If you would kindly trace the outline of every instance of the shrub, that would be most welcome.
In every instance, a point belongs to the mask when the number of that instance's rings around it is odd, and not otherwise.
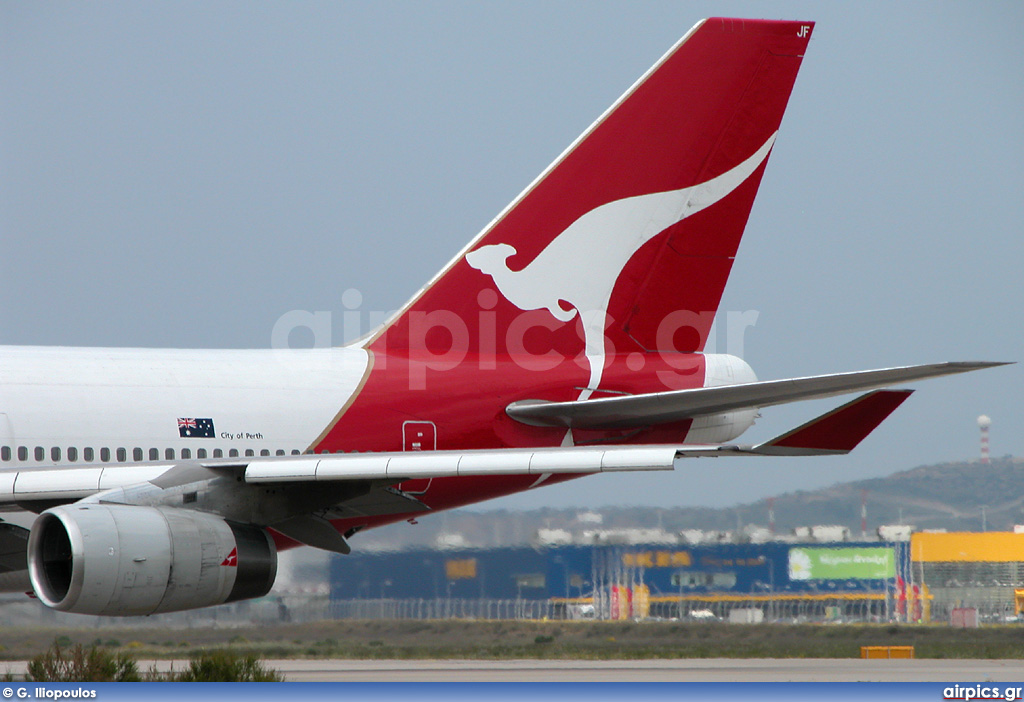
[[[180,673],[170,672],[166,679],[175,682],[281,682],[285,679],[281,674],[272,669],[265,668],[256,656],[251,654],[243,656],[229,651],[216,650],[197,653],[192,656],[188,668]]]
[[[69,648],[63,646],[57,639],[47,651],[35,657],[29,662],[26,681],[33,682],[130,682],[153,681],[188,682],[281,682],[285,678],[275,670],[266,668],[255,655],[244,655],[222,650],[194,653],[187,668],[180,672],[159,673],[153,668],[144,676],[140,675],[136,662],[130,654],[122,652],[115,653],[105,648],[94,645],[87,648],[79,644]]]
[[[80,643],[70,648],[62,647],[59,640],[55,640],[49,649],[35,657],[29,662],[26,680],[33,682],[137,682],[142,680],[134,659],[126,653],[116,653],[94,646],[85,649]]]

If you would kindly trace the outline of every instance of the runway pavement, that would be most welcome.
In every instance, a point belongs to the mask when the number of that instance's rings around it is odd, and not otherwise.
[[[488,682],[623,681],[678,682],[747,681],[883,681],[1024,682],[1024,660],[872,660],[850,659],[674,659],[670,660],[619,660],[597,661],[547,660],[385,660],[272,660],[267,665],[282,672],[289,681]]]
[[[652,682],[952,682],[972,683],[995,682],[1024,682],[1024,660],[935,660],[776,659],[569,660],[407,660],[275,659],[265,661],[266,666],[283,673],[290,682]],[[154,665],[162,671],[187,668],[188,661],[144,661],[139,662],[139,670],[148,670]],[[28,665],[23,661],[0,662],[0,673],[9,672],[20,678]]]

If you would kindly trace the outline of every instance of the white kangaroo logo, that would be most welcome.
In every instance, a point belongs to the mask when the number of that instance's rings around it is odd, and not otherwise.
[[[579,399],[586,399],[599,384],[603,370],[605,352],[604,333],[612,290],[622,270],[641,246],[667,228],[721,200],[747,179],[767,157],[776,137],[777,131],[751,156],[729,171],[703,183],[676,190],[631,197],[609,202],[584,214],[556,237],[523,270],[513,271],[507,266],[506,259],[517,252],[513,246],[503,243],[480,247],[464,256],[470,266],[490,276],[501,293],[521,310],[547,309],[558,321],[567,322],[580,313],[586,341],[584,351],[590,366],[590,379]],[[572,307],[568,310],[561,305],[562,300]]]

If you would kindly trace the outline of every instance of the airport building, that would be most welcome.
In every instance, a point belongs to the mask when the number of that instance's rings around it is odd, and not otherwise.
[[[977,533],[959,532],[955,533],[916,533],[912,535],[910,545],[912,566],[910,576],[921,587],[925,608],[923,620],[951,621],[958,609],[976,610],[985,621],[1018,621],[1024,606],[1024,533],[1006,532],[987,532]]]
[[[804,529],[788,539],[755,543],[686,543],[684,538],[669,541],[654,533],[636,535],[650,540],[621,543],[583,543],[554,535],[543,546],[508,548],[427,548],[390,552],[365,552],[332,558],[329,568],[331,609],[335,616],[530,618],[700,618],[742,621],[871,621],[983,623],[1021,620],[1024,607],[1024,533],[910,533],[909,528],[884,531],[891,541],[844,541],[849,532],[833,533],[823,528]]]
[[[332,558],[330,569],[331,605],[340,616],[370,616],[373,610],[356,602],[418,602],[422,616],[489,616],[489,612],[521,612],[523,616],[615,619],[655,617],[728,619],[738,609],[744,617],[794,620],[843,619],[887,621],[906,609],[897,584],[910,581],[909,543],[875,542],[802,543],[779,542],[696,544],[660,543],[569,545],[536,547],[443,550],[423,549],[394,552],[360,553]],[[421,616],[412,611],[395,616]]]

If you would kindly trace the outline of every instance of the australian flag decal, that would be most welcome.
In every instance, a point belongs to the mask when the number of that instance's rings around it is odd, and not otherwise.
[[[214,438],[215,434],[213,420],[212,418],[177,418],[179,432],[179,436],[183,438]]]

